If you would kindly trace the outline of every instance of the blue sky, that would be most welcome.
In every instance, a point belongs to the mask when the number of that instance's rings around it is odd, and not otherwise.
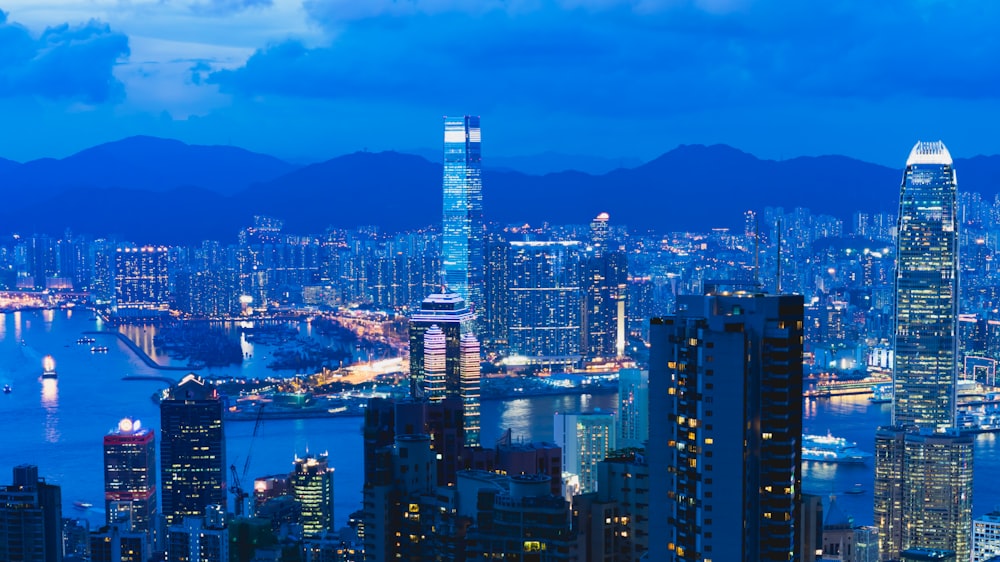
[[[472,113],[483,116],[484,157],[534,154],[546,151],[649,159],[682,143],[726,143],[767,158],[838,153],[899,167],[915,140],[943,139],[956,156],[1000,153],[1000,33],[1000,3],[932,0],[827,1],[823,2],[731,0],[9,0],[0,2],[0,111],[6,118],[6,134],[0,136],[0,156],[18,160],[65,155],[94,144],[141,133],[203,144],[232,144],[297,160],[317,160],[356,150],[438,148],[442,115]]]

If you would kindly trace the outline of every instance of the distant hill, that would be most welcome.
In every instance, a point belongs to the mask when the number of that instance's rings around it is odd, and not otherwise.
[[[411,154],[358,152],[299,168],[274,158],[230,147],[206,147],[147,137],[135,137],[89,149],[62,160],[42,160],[21,164],[0,159],[0,191],[7,197],[0,219],[4,231],[61,233],[68,226],[77,232],[119,235],[138,242],[191,242],[206,239],[233,240],[239,228],[248,225],[254,213],[284,218],[289,233],[319,232],[329,226],[347,228],[375,224],[387,231],[417,228],[441,221],[441,165]],[[895,212],[902,171],[841,156],[803,157],[780,161],[763,160],[728,146],[682,145],[645,164],[597,175],[574,171],[535,175],[489,168],[484,169],[484,213],[487,220],[504,224],[585,223],[600,211],[610,212],[613,223],[658,231],[702,231],[715,227],[741,228],[744,211],[772,206],[810,208],[814,213],[835,215],[849,224],[853,211]],[[956,160],[960,190],[978,191],[991,200],[1000,186],[1000,155]]]

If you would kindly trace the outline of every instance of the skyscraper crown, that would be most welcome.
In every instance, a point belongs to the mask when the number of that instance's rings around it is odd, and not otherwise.
[[[914,164],[929,164],[952,165],[953,161],[949,152],[942,141],[926,142],[918,141],[913,148],[906,163],[907,167]]]

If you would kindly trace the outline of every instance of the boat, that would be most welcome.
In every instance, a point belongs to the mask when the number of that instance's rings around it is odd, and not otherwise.
[[[93,346],[95,347],[91,347],[90,351],[93,353],[104,353],[108,352],[109,348],[106,346]]]
[[[835,463],[864,463],[866,459],[873,456],[869,453],[858,450],[856,444],[840,437],[835,437],[828,433],[827,435],[803,435],[802,452],[802,461],[809,461]]]
[[[9,394],[12,392],[12,388],[10,384],[5,384],[3,387],[3,391],[5,394]]]
[[[883,383],[872,386],[872,396],[868,399],[873,403],[891,403],[893,396],[893,387],[892,383]]]
[[[91,337],[83,337],[78,339],[76,343],[82,345],[87,344],[91,344],[96,342],[96,339],[95,339]]]
[[[57,378],[57,373],[55,369],[55,362],[54,358],[50,355],[46,355],[43,359],[43,368],[42,379],[52,379]]]
[[[865,491],[861,483],[856,483],[853,487],[845,491],[846,494],[856,495],[864,493]]]
[[[83,510],[87,510],[93,507],[92,503],[79,500],[74,502],[73,504],[76,509]]]

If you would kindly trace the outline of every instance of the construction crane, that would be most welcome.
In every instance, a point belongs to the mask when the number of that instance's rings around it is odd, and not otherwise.
[[[243,515],[244,503],[249,496],[248,492],[244,490],[242,483],[245,479],[250,465],[253,446],[262,422],[264,405],[262,403],[259,407],[248,450],[241,476],[237,471],[236,464],[231,464],[230,469],[233,481],[230,491],[234,496],[234,513],[237,518]]]

